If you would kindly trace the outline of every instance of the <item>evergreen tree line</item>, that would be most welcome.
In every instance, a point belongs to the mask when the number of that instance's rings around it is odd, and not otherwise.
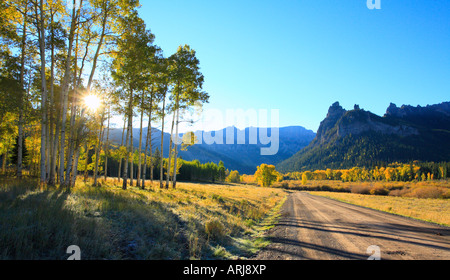
[[[177,175],[178,181],[189,182],[200,182],[215,183],[224,182],[229,173],[221,160],[218,164],[211,162],[202,164],[198,160],[188,161],[179,158],[177,161]],[[162,158],[163,168],[163,173],[160,172],[161,166],[160,167],[161,159],[159,149],[157,148],[151,157],[147,157],[148,161],[145,172],[142,173],[146,175],[141,179],[158,181],[161,179],[161,173],[163,180],[167,180],[168,168],[168,158]],[[112,150],[110,156],[107,170],[103,167],[99,169],[99,175],[112,178],[116,178],[120,181],[124,177],[120,173],[120,158],[118,150]],[[128,173],[127,178],[129,179],[130,185],[134,185],[138,176],[138,171],[139,157],[137,151],[133,154],[133,173]],[[85,170],[84,177],[93,176],[94,172],[93,164],[95,163],[95,154],[91,151],[89,155],[90,159],[87,163],[87,165],[80,165],[78,170]],[[105,166],[106,153],[100,153],[100,157],[99,161],[102,166]]]

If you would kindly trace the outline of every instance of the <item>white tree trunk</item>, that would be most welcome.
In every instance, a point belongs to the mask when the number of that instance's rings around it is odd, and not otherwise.
[[[39,17],[38,30],[40,53],[41,67],[40,71],[41,77],[41,125],[41,140],[40,163],[40,180],[41,184],[45,184],[47,180],[46,167],[46,152],[47,124],[47,90],[45,70],[46,68],[45,45],[44,12],[44,7],[43,0],[40,0],[39,9]]]
[[[143,106],[144,100],[144,94],[142,94],[141,97],[141,108],[140,125],[139,142],[139,146],[138,153],[139,151],[138,162],[138,168],[137,181],[136,186],[139,187],[140,187],[141,181],[140,183],[142,168],[141,170],[142,159],[142,155],[141,157],[142,151],[142,146],[143,126],[143,122],[144,110]]]
[[[147,152],[149,144],[149,138],[150,140],[150,159],[152,163],[152,151],[151,138],[151,134],[152,126],[151,128],[152,110],[152,102],[153,100],[151,99],[150,103],[149,118],[147,130],[146,141],[145,145],[144,158],[144,164],[142,180],[142,189],[145,189],[146,172],[147,166]],[[150,164],[150,168],[153,168],[153,166],[154,165]],[[153,179],[152,177],[151,180]]]
[[[68,95],[69,87],[71,72],[71,59],[76,26],[79,10],[74,4],[72,11],[71,27],[69,35],[67,57],[66,55],[65,63],[64,76],[62,85],[61,100],[61,121],[60,156],[60,168],[59,170],[60,176],[59,178],[61,186],[65,184],[64,171],[65,173],[65,141],[66,125],[68,105]]]
[[[173,137],[173,133],[175,121],[176,112],[175,110],[173,116],[172,120],[172,124],[171,129],[169,149],[168,164],[167,173],[166,184],[165,186],[167,190],[169,187],[170,180],[171,164],[172,151]]]
[[[177,140],[175,143],[174,148],[174,165],[173,182],[173,187],[175,190],[176,186],[177,168],[177,150],[178,140],[179,134],[178,136],[179,118],[179,109],[177,109],[177,113],[176,128],[176,134],[175,136]]]
[[[162,116],[162,120],[161,139],[161,147],[160,166],[160,187],[162,190],[163,186],[163,176],[164,174],[163,169],[164,171],[163,162],[163,152],[164,134],[164,128],[165,110],[165,94],[163,98]]]

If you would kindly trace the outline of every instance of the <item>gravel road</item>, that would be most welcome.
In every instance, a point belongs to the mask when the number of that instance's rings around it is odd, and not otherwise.
[[[254,260],[348,260],[353,259],[364,260],[370,257],[385,260],[450,260],[450,228],[419,221],[352,205],[313,195],[303,192],[296,192],[290,194],[282,209],[282,216],[277,224],[268,234],[272,243],[258,254]]]

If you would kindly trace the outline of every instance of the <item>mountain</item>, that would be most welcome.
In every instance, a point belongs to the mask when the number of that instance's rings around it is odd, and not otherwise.
[[[278,151],[275,155],[267,156],[261,155],[261,149],[276,144],[272,143],[263,146],[260,140],[259,128],[247,128],[241,131],[235,127],[229,127],[221,130],[210,132],[198,131],[194,132],[198,139],[202,140],[201,142],[188,148],[186,152],[179,149],[179,156],[185,160],[191,161],[196,159],[203,163],[210,162],[218,163],[222,160],[226,168],[230,170],[236,170],[243,174],[254,174],[256,171],[256,167],[263,163],[275,165],[295,154],[299,150],[307,146],[313,140],[316,135],[313,131],[304,128],[300,126],[293,126],[279,128],[279,147]],[[161,146],[161,131],[154,128],[152,130],[152,139],[153,151]],[[122,129],[112,129],[110,132],[110,138],[113,143],[120,144],[122,137]],[[164,133],[164,156],[168,158],[168,149],[170,138],[170,133]],[[222,144],[207,144],[205,133],[222,140]],[[133,144],[135,148],[139,148],[139,129],[133,128]],[[250,143],[250,133],[255,130],[255,135],[258,140],[256,144]],[[238,144],[239,135],[245,135],[245,144]],[[228,141],[227,145],[227,131],[232,132],[232,136]],[[148,128],[144,128],[143,139],[145,139]]]
[[[278,164],[277,170],[284,172],[333,168],[350,168],[356,166],[369,167],[383,163],[398,162],[409,162],[414,160],[427,161],[448,161],[450,157],[450,102],[425,106],[427,107],[405,105],[400,108],[391,103],[384,116],[380,116],[364,110],[355,105],[354,109],[347,111],[336,101],[330,108],[326,117],[321,123],[315,139],[305,148],[301,150],[292,157]]]

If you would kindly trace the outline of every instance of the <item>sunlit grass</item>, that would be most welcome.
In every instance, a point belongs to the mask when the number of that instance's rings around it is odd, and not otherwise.
[[[92,187],[92,182],[83,183],[79,180],[70,193],[56,188],[39,188],[36,181],[0,181],[0,259],[67,259],[66,248],[71,245],[79,245],[83,259],[229,259],[244,258],[249,256],[265,245],[262,235],[276,215],[276,211],[285,197],[284,190],[235,185],[193,184],[179,183],[177,189],[160,189],[156,182],[152,187],[148,181],[146,191],[133,186],[126,190],[121,189],[121,184],[112,179],[100,180],[100,187]]]
[[[390,182],[380,181],[356,182],[345,182],[334,180],[311,180],[304,184],[301,181],[291,180],[276,183],[275,187],[280,187],[293,190],[319,191],[342,192],[361,194],[385,195],[402,197],[425,198],[433,198],[450,199],[450,180],[443,180],[402,182],[394,181]]]

